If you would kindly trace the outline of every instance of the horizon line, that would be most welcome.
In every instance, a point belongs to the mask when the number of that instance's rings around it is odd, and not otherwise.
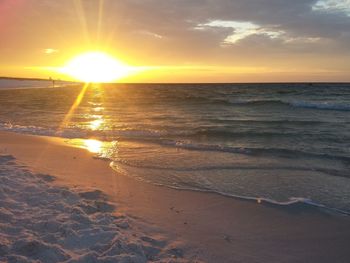
[[[257,82],[251,81],[253,82],[114,82],[88,83],[91,84],[134,84],[132,85],[139,84],[152,84],[156,85],[169,84],[177,85],[178,84],[187,85],[196,84],[200,85],[201,84],[350,84],[350,81],[267,81],[263,81]],[[2,79],[15,80],[26,81],[24,80],[31,81],[54,81],[69,82],[79,84],[84,84],[84,82],[71,80],[66,80],[50,78],[44,78],[16,77],[0,76],[0,80]]]

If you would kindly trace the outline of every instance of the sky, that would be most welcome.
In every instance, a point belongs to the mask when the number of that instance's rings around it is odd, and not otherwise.
[[[126,64],[147,69],[126,77],[123,81],[130,82],[304,82],[327,81],[350,81],[350,0],[179,0],[0,0],[0,76],[56,78],[68,78],[55,70],[77,55],[90,50],[100,50],[108,53]]]

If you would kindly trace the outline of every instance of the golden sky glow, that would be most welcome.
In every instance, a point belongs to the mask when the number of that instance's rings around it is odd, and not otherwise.
[[[0,0],[0,76],[75,79],[87,81],[156,82],[248,82],[271,81],[350,81],[350,10],[348,0],[284,1],[277,5],[275,0],[257,1],[235,0],[216,0],[199,2],[195,0],[148,0],[121,1],[111,0]],[[92,52],[107,54],[106,61],[100,56],[93,58]]]

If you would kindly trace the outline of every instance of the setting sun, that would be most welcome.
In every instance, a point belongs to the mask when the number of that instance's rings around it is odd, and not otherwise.
[[[60,69],[60,72],[69,75],[75,79],[80,81],[97,83],[102,82],[111,82],[119,79],[128,75],[132,73],[133,68],[129,66],[124,64],[111,56],[105,53],[101,52],[86,52],[88,53],[81,54],[75,57],[67,63],[67,65]]]

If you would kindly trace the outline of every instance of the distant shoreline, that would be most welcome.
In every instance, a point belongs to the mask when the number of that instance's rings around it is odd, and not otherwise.
[[[2,77],[4,76],[0,77],[0,80],[11,80],[26,81],[51,81],[51,79],[35,78],[29,78],[13,77]],[[62,81],[64,81],[63,79]]]

